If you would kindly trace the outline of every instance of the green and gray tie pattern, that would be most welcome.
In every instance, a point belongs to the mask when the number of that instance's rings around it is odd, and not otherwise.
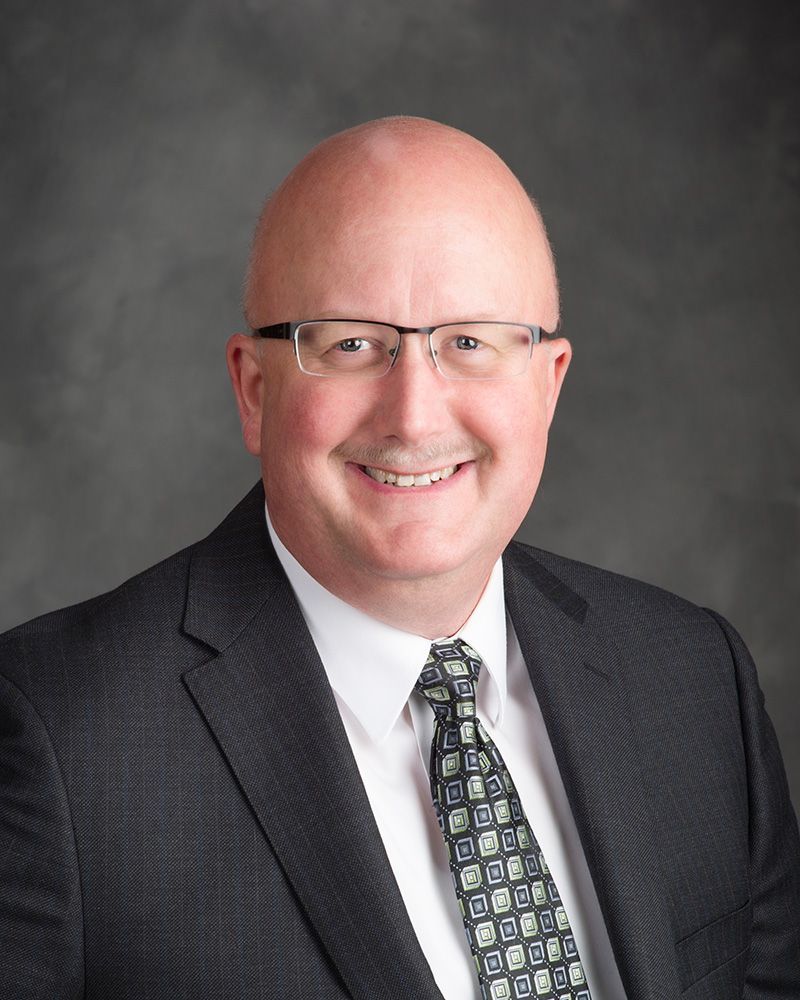
[[[436,716],[430,763],[432,800],[447,848],[452,877],[484,1000],[517,1000],[524,997],[540,1000],[591,1000],[572,931],[557,888],[522,809],[520,799],[502,757],[476,716],[476,685],[482,659],[460,638],[433,643],[425,667],[415,687],[432,707]]]

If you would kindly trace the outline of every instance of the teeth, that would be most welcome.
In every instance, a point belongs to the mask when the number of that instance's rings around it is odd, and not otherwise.
[[[459,466],[450,466],[442,469],[429,472],[410,474],[399,474],[372,467],[364,467],[364,471],[372,478],[378,482],[392,485],[403,488],[410,487],[424,487],[441,480],[447,479],[456,471]]]

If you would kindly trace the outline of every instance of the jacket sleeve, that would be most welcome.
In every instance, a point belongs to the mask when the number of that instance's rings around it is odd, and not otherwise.
[[[796,1000],[800,995],[800,837],[775,732],[765,709],[752,658],[739,635],[727,621],[711,611],[728,641],[736,671],[745,754],[748,773],[750,864],[749,874],[753,919],[744,1000]]]
[[[0,1000],[76,1000],[83,996],[83,950],[82,905],[76,848],[65,786],[59,765],[43,722],[19,688],[0,675]]]

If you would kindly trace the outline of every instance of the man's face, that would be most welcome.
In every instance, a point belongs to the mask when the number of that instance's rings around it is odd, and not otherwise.
[[[312,574],[325,582],[356,573],[360,578],[443,579],[460,571],[488,571],[523,519],[536,491],[544,462],[547,432],[570,351],[565,341],[536,345],[526,373],[498,381],[447,380],[434,368],[425,335],[404,335],[397,363],[386,376],[371,381],[317,377],[300,372],[288,342],[261,342],[261,410],[252,419],[248,447],[260,454],[268,508],[279,537]],[[261,322],[337,317],[358,318],[414,326],[479,319],[525,322],[553,328],[555,295],[543,245],[532,246],[531,226],[495,211],[495,202],[479,193],[459,199],[423,187],[397,190],[391,175],[327,214],[292,237],[290,268],[275,261],[266,265],[282,275]],[[408,487],[378,482],[364,471],[367,466],[402,475],[437,472],[456,466],[455,473],[430,484]]]

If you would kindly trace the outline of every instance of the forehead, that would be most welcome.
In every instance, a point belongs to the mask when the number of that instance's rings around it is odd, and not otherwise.
[[[396,144],[387,140],[298,172],[281,191],[263,221],[262,243],[251,278],[251,302],[260,323],[325,315],[352,315],[418,326],[481,315],[547,324],[544,315],[533,315],[553,309],[554,283],[549,250],[537,215],[517,181],[493,154],[466,157],[447,150],[431,157],[402,155]]]

